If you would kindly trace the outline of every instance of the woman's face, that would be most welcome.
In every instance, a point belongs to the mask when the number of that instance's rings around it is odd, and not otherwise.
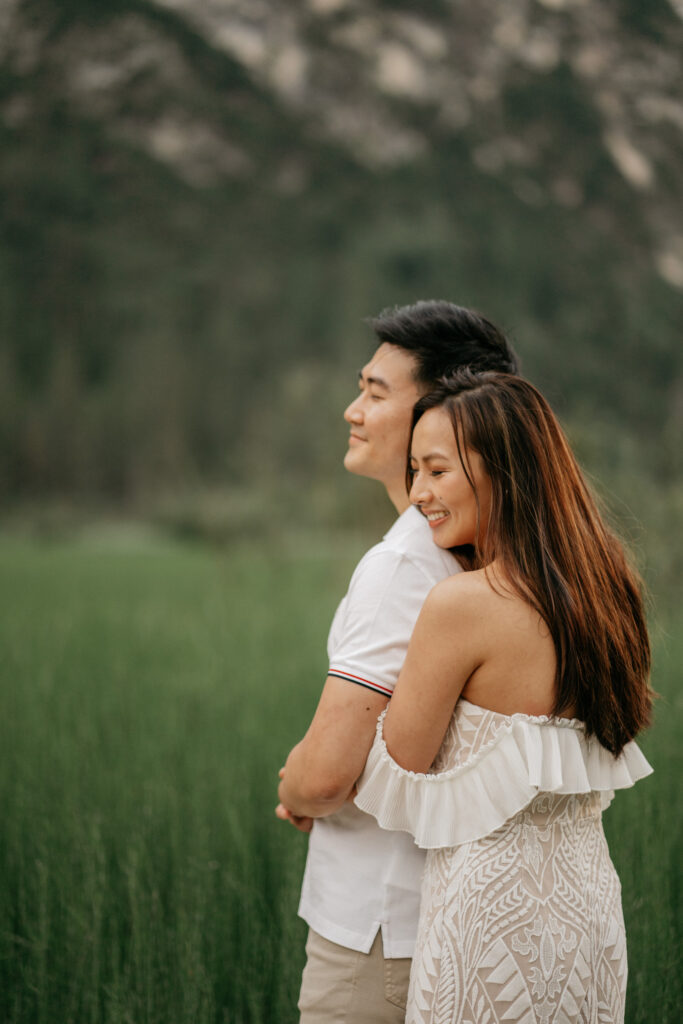
[[[477,538],[477,504],[474,492],[467,478],[459,456],[451,418],[443,408],[438,407],[425,412],[414,429],[411,446],[411,467],[413,474],[410,498],[428,520],[436,545],[445,549],[481,541],[487,531],[491,502],[491,482],[483,467],[481,456],[471,449],[465,450],[464,455],[479,498],[481,522],[479,538]]]

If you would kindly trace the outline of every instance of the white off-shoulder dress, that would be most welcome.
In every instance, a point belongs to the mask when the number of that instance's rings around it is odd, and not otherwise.
[[[616,759],[577,720],[499,714],[459,699],[441,749],[429,775],[404,771],[389,755],[382,735],[383,715],[358,789],[357,806],[376,817],[382,828],[410,831],[419,846],[428,850],[422,888],[420,921],[411,977],[406,1024],[615,1024],[623,1021],[627,968],[620,884],[608,852],[600,815],[618,789],[628,787],[653,771],[634,742]]]

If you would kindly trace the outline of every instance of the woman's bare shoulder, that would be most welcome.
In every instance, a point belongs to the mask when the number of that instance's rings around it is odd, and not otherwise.
[[[453,617],[461,624],[474,622],[493,616],[499,617],[501,613],[501,604],[513,605],[521,600],[504,579],[489,566],[485,569],[473,570],[454,574],[436,584],[428,596],[425,606],[433,614],[444,618]]]
[[[458,603],[467,602],[474,600],[478,602],[496,602],[521,600],[507,579],[494,563],[484,568],[456,573],[446,578],[435,585],[430,595],[438,596],[440,600],[445,601],[451,600]]]
[[[461,629],[470,629],[479,624],[486,628],[487,633],[499,635],[502,630],[509,629],[517,632],[521,629],[537,630],[539,626],[539,613],[514,587],[509,580],[494,563],[482,569],[463,572],[449,577],[437,584],[430,593],[428,600],[431,611],[440,617],[444,624],[450,619],[456,620]]]

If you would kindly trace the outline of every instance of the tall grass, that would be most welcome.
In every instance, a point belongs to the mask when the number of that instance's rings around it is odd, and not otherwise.
[[[673,615],[662,610],[658,626],[655,618],[652,631],[655,648],[653,679],[655,688],[660,695],[655,704],[655,724],[638,742],[655,770],[654,774],[628,791],[618,793],[603,819],[613,861],[620,876],[627,936],[629,971],[627,994],[627,1024],[678,1024],[683,1018],[683,922],[681,903],[681,883],[683,879],[683,831],[680,807],[683,772],[683,692],[680,681],[683,659],[682,608]]]
[[[311,715],[326,667],[323,639],[354,560],[350,556],[255,547],[223,554],[153,543],[117,547],[87,543],[44,546],[0,543],[0,1020],[4,1023],[229,1024],[294,1023],[305,929],[295,915],[306,839],[273,817],[277,768]],[[674,760],[680,745],[674,718],[676,657],[662,646],[655,685],[668,696],[644,745],[658,773],[618,799],[605,817],[614,859],[622,878],[630,955],[629,1022],[673,1023],[681,1018],[675,905],[680,883],[675,831]]]

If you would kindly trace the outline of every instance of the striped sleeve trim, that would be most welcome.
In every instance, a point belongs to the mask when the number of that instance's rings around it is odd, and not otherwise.
[[[392,696],[393,690],[386,686],[366,679],[342,669],[337,669],[330,666],[328,675],[347,680],[375,691],[389,697]]]

